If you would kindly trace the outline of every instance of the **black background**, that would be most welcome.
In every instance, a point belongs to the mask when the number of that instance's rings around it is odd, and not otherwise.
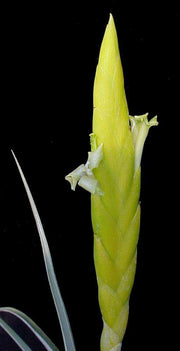
[[[98,350],[102,325],[97,298],[97,288],[93,262],[93,238],[90,215],[90,196],[80,188],[74,193],[64,179],[65,175],[87,159],[87,152],[90,148],[89,143],[89,135],[91,131],[93,82],[101,42],[110,11],[113,14],[117,30],[125,80],[126,93],[130,114],[140,114],[148,112],[150,117],[158,114],[159,126],[151,129],[144,150],[142,162],[142,179],[141,202],[142,210],[140,240],[138,246],[138,260],[136,278],[130,301],[130,313],[127,331],[123,343],[123,350],[158,349],[157,342],[161,347],[174,338],[175,326],[178,267],[178,205],[179,142],[178,138],[179,120],[179,61],[180,11],[171,3],[162,7],[157,5],[123,3],[115,0],[106,2],[52,2],[35,5],[30,2],[25,5],[9,4],[1,10],[1,98],[0,143],[1,166],[0,179],[0,273],[1,280],[0,297],[0,306],[13,306],[25,312],[45,331],[61,350],[63,346],[61,335],[46,276],[38,235],[26,196],[10,150],[13,149],[22,167],[32,192],[42,220],[51,251],[58,280],[71,323],[77,350]],[[4,350],[0,341],[0,349]]]

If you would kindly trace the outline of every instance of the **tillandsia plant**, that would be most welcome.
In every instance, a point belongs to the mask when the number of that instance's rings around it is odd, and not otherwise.
[[[74,191],[77,183],[91,193],[91,212],[94,235],[94,259],[98,285],[99,302],[103,320],[103,329],[101,337],[101,351],[120,351],[127,324],[129,309],[129,300],[136,269],[137,247],[140,224],[140,207],[139,203],[140,191],[140,184],[141,160],[144,143],[150,127],[158,124],[156,116],[148,122],[148,114],[137,116],[129,116],[124,87],[124,81],[116,31],[112,14],[110,17],[101,46],[94,84],[93,131],[90,136],[91,142],[91,150],[88,154],[88,159],[85,165],[83,164],[65,177],[71,183],[71,187]]]
[[[99,62],[97,68],[94,86],[94,98],[93,131],[91,135],[91,150],[88,154],[88,160],[65,177],[71,184],[71,188],[75,190],[77,183],[91,193],[91,211],[94,236],[94,257],[99,293],[99,300],[103,321],[103,329],[101,339],[101,351],[120,351],[128,320],[129,300],[136,269],[137,246],[140,222],[140,208],[139,204],[140,186],[140,164],[144,143],[150,127],[157,124],[157,116],[148,121],[147,114],[139,116],[129,116],[124,87],[124,82],[116,31],[112,15],[111,15],[106,29],[100,52]],[[65,351],[76,351],[70,324],[58,285],[48,244],[38,212],[28,185],[17,159],[13,153],[14,158],[23,182],[35,220],[41,243],[48,280],[62,332]],[[26,326],[26,335],[28,330],[32,333],[45,350],[52,351],[58,351],[57,347],[39,327],[24,313],[16,309],[8,307],[0,307],[0,327],[22,351],[29,351],[33,350],[26,339],[19,334],[14,325],[12,326],[5,320],[4,316],[13,316]]]

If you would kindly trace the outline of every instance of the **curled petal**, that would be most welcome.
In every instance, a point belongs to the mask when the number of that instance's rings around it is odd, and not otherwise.
[[[80,179],[80,178],[86,174],[86,171],[85,166],[86,165],[82,164],[73,171],[66,176],[65,179],[70,182],[71,186],[71,189],[74,190],[75,190],[77,183]]]
[[[88,159],[85,165],[83,164],[78,167],[73,171],[66,176],[65,179],[70,182],[72,191],[73,190],[75,190],[77,184],[86,190],[93,194],[96,194],[101,196],[104,194],[100,187],[99,183],[96,179],[94,175],[92,169],[97,168],[103,157],[103,144],[101,144],[96,150],[92,152],[88,152]]]

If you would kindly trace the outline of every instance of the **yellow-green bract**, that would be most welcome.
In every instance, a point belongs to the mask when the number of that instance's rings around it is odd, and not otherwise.
[[[129,116],[124,87],[124,81],[116,31],[112,14],[109,20],[102,43],[96,73],[94,87],[93,126],[93,132],[91,136],[91,150],[86,164],[80,166],[65,178],[71,183],[71,188],[74,190],[77,183],[92,193],[91,198],[91,210],[94,235],[94,257],[98,286],[99,302],[103,320],[103,329],[101,339],[101,351],[117,351],[121,349],[122,341],[127,325],[129,309],[129,299],[134,279],[136,268],[137,246],[140,223],[140,208],[139,204],[140,186],[140,164],[144,142],[147,136],[150,126],[157,125],[157,116],[148,121],[147,114],[139,116]]]
[[[131,117],[131,130],[130,127],[129,116],[124,87],[124,81],[115,26],[111,15],[107,26],[102,44],[95,78],[94,89],[93,135],[96,140],[97,146],[103,143],[103,159],[98,168],[94,170],[95,176],[99,182],[104,196],[92,195],[92,219],[94,234],[94,257],[98,283],[99,295],[99,301],[104,324],[101,340],[101,351],[120,350],[127,323],[129,308],[129,298],[134,279],[136,267],[137,246],[140,222],[140,208],[139,204],[140,184],[140,163],[143,145],[150,126],[157,124],[156,117],[149,122],[146,115]]]

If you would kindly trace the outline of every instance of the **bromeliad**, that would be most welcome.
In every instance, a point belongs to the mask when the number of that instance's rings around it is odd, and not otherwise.
[[[137,247],[140,223],[140,207],[139,203],[140,189],[140,164],[144,143],[150,127],[157,124],[157,116],[148,121],[147,114],[131,117],[129,113],[124,88],[124,81],[116,31],[112,14],[110,17],[101,46],[94,84],[93,129],[91,136],[91,150],[86,164],[80,166],[65,178],[71,183],[71,188],[75,190],[76,183],[91,192],[91,212],[94,235],[94,257],[98,286],[99,302],[103,320],[103,329],[101,339],[101,351],[120,351],[128,319],[130,294],[133,285],[136,268]]]
[[[101,351],[120,351],[128,319],[130,294],[133,285],[136,268],[137,247],[140,223],[140,207],[139,203],[140,189],[140,165],[144,143],[150,127],[157,124],[157,116],[148,121],[147,114],[139,116],[129,116],[124,87],[124,82],[116,31],[112,15],[111,15],[106,29],[100,52],[96,73],[94,87],[93,130],[91,134],[91,150],[88,154],[87,162],[78,167],[65,178],[71,183],[71,187],[74,191],[77,184],[91,193],[91,207],[92,223],[94,234],[94,258],[98,284],[99,300],[103,321],[103,329],[101,339]],[[20,165],[13,154],[17,166],[23,182],[35,220],[41,243],[48,280],[62,332],[65,351],[76,351],[73,337],[69,321],[57,281],[48,244],[36,206]],[[26,335],[21,336],[16,328],[9,325],[4,318],[8,315],[8,319],[15,318],[23,323],[27,329],[43,347],[46,351],[58,351],[57,347],[41,329],[26,315],[17,309],[0,307],[0,327],[22,351],[32,350]]]

